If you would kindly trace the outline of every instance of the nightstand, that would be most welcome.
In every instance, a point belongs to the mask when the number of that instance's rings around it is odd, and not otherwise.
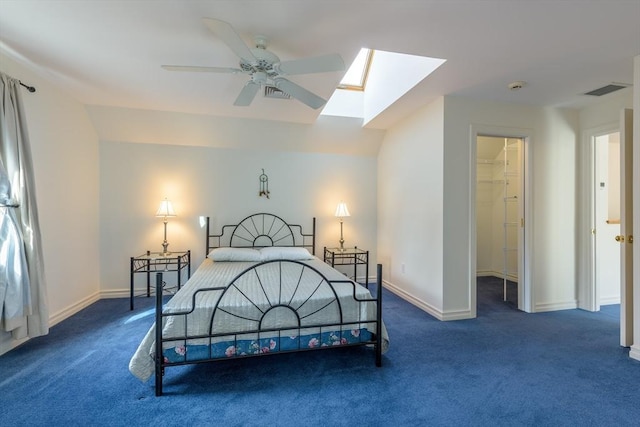
[[[179,290],[181,286],[181,282],[182,270],[187,269],[187,280],[190,276],[191,270],[191,253],[189,249],[188,251],[178,251],[167,254],[160,252],[155,252],[147,251],[145,254],[130,258],[130,310],[134,310],[134,277],[136,273],[146,273],[146,297],[151,296],[151,272],[176,272],[177,276],[177,289]]]
[[[357,273],[358,265],[365,265],[365,281],[364,285],[368,288],[369,258],[369,251],[364,250],[356,247],[352,248],[330,248],[324,247],[324,262],[332,266],[333,267],[341,265],[354,265],[354,272],[353,281],[357,280]]]

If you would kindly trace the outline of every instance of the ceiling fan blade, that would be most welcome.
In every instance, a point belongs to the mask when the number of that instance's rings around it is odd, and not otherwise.
[[[243,88],[233,104],[236,106],[249,106],[255,97],[257,93],[261,86],[261,85],[250,80]]]
[[[257,61],[256,57],[251,52],[247,46],[230,24],[224,21],[208,18],[204,18],[203,20],[206,26],[218,37],[237,55],[249,63]]]
[[[321,56],[305,58],[282,62],[276,66],[276,70],[280,73],[286,75],[294,75],[316,73],[336,71],[341,71],[345,69],[345,65],[342,57],[338,54],[330,54]]]
[[[327,101],[304,88],[284,78],[276,78],[274,81],[275,86],[287,94],[297,99],[308,106],[314,109],[317,109],[325,105]]]
[[[235,74],[244,72],[242,70],[237,68],[221,67],[212,67],[190,66],[164,65],[161,66],[164,70],[173,71],[202,72],[223,73],[230,73]]]

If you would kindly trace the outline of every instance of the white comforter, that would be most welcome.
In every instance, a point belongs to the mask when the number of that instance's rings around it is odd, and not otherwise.
[[[256,271],[242,277],[223,296],[214,320],[214,333],[231,333],[270,328],[284,329],[297,327],[297,321],[292,311],[288,309],[272,310],[259,327],[259,320],[262,314],[275,305],[288,305],[295,308],[300,317],[300,326],[308,333],[316,332],[315,325],[338,321],[339,311],[336,296],[340,301],[344,323],[354,323],[342,329],[366,328],[375,333],[375,324],[366,322],[375,319],[375,303],[360,303],[353,300],[354,286],[350,283],[333,283],[333,288],[320,281],[318,275],[309,269],[304,269],[298,264],[289,262],[261,264]],[[252,262],[214,262],[206,258],[186,284],[166,305],[164,311],[173,313],[191,310],[194,293],[196,297],[196,309],[189,315],[179,315],[165,318],[163,329],[163,338],[176,337],[175,344],[165,342],[165,349],[184,342],[186,320],[188,336],[209,335],[212,313],[223,292],[219,291],[196,292],[201,288],[226,287],[240,273],[256,263]],[[154,373],[155,325],[150,328],[128,365],[130,372],[141,380],[146,381]],[[317,258],[301,261],[316,269],[330,281],[347,279],[342,274]],[[370,292],[360,285],[355,285],[355,295],[361,299],[372,299]],[[383,352],[387,350],[389,340],[383,324]],[[208,344],[208,339],[189,339],[188,344]],[[230,338],[221,336],[219,342]],[[262,333],[261,337],[269,336]]]

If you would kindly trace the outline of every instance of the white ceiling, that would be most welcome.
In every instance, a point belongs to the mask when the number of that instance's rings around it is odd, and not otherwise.
[[[249,45],[253,35],[262,34],[270,39],[269,47],[282,61],[339,52],[348,65],[361,47],[447,59],[446,63],[371,122],[369,126],[384,129],[440,95],[454,95],[501,102],[546,106],[582,107],[595,100],[580,94],[613,82],[632,83],[633,57],[640,54],[640,0],[299,0],[295,1],[185,0],[0,0],[0,51],[34,68],[36,72],[85,104],[312,123],[320,113],[296,101],[256,98],[250,107],[234,107],[232,103],[248,77],[243,75],[168,72],[159,67],[164,64],[237,67],[237,57],[205,27],[201,18],[208,17],[228,21]],[[290,77],[294,81],[328,100],[344,73],[336,72]],[[517,79],[528,82],[520,91],[509,91],[506,86]]]

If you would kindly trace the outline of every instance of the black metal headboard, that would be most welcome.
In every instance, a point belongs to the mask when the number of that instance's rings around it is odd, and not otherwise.
[[[304,233],[301,225],[288,223],[278,216],[267,213],[257,213],[247,217],[235,225],[224,225],[220,234],[210,234],[210,217],[206,221],[206,255],[214,248],[223,247],[246,247],[257,248],[273,246],[286,246],[305,247],[315,256],[316,218],[312,220],[312,234]]]

